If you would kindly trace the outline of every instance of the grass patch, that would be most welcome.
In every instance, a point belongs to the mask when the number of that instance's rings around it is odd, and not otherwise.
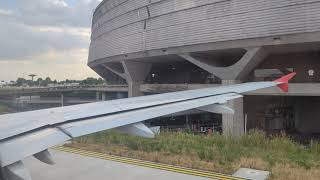
[[[197,135],[186,133],[162,133],[153,139],[148,139],[120,134],[110,131],[108,131],[79,138],[74,141],[70,146],[88,150],[101,152],[153,161],[206,170],[215,171],[223,173],[231,173],[241,167],[253,168],[271,171],[272,175],[271,179],[288,179],[284,174],[290,173],[289,179],[302,179],[303,176],[309,179],[319,179],[320,171],[320,144],[316,142],[312,142],[309,148],[296,143],[284,135],[267,138],[262,132],[256,131],[252,131],[247,135],[240,138],[235,138],[218,135]],[[283,172],[278,169],[283,169]],[[296,174],[298,172],[303,174]]]
[[[8,112],[9,110],[8,106],[3,104],[0,104],[0,114],[2,114]]]

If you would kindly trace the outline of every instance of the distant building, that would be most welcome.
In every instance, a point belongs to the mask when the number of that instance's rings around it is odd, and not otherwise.
[[[245,129],[258,128],[271,132],[278,132],[282,130],[292,133],[300,133],[309,134],[320,133],[319,109],[320,105],[320,19],[320,0],[309,1],[301,0],[290,1],[286,0],[258,0],[254,1],[236,0],[208,0],[204,1],[194,0],[163,0],[151,1],[143,0],[139,1],[131,0],[104,0],[96,9],[93,16],[92,33],[88,65],[110,84],[122,84],[127,83],[129,87],[129,96],[136,96],[212,86],[234,84],[249,81],[271,80],[289,72],[294,71],[298,73],[290,88],[289,94],[284,94],[276,89],[262,90],[248,94],[242,99],[236,100],[228,104],[236,111],[235,116],[223,115],[201,114],[182,116],[171,121],[164,120],[162,124],[193,127],[200,129],[209,126],[220,126],[223,132],[227,134],[242,135]]]
[[[0,81],[0,86],[5,86],[6,84],[6,82],[4,81]]]
[[[7,86],[15,84],[15,82],[13,81],[7,81],[1,80],[0,83],[0,87]]]

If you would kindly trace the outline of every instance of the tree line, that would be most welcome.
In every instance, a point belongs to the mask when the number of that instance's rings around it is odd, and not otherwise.
[[[97,78],[89,77],[83,80],[71,80],[67,79],[63,81],[61,81],[53,80],[49,77],[44,78],[44,79],[40,77],[33,81],[34,80],[30,80],[23,78],[18,78],[15,85],[18,86],[47,86],[51,84],[54,85],[59,85],[68,84],[77,83],[80,85],[101,85],[106,83],[106,81],[101,78]]]

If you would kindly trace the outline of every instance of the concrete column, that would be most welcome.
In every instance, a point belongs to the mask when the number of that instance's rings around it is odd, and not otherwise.
[[[244,115],[243,102],[243,98],[239,98],[228,102],[227,105],[228,106],[233,109],[235,113],[233,114],[223,114],[222,116],[223,134],[226,135],[236,136],[240,136],[244,135]],[[229,85],[241,83],[241,81],[233,80],[224,80],[222,81],[223,85]]]
[[[0,165],[0,180],[5,180],[4,174],[3,171],[4,171],[2,167]]]
[[[125,71],[126,78],[127,84],[128,82],[129,90],[128,95],[129,97],[142,96],[143,94],[140,90],[140,85],[143,84],[143,83],[150,71],[152,65],[149,63],[141,62],[137,62],[123,61],[122,64]]]
[[[107,92],[101,92],[102,96],[102,99],[100,100],[105,101],[107,100],[106,97],[107,93],[106,95]]]
[[[227,67],[220,67],[214,66],[212,62],[207,62],[210,60],[205,60],[193,57],[189,54],[180,54],[179,56],[199,67],[218,77],[222,80],[222,85],[230,85],[239,83],[243,80],[247,78],[248,74],[253,71],[255,67],[265,59],[269,53],[265,48],[261,47],[253,47],[249,48],[246,48],[247,52],[241,57],[239,61],[232,65]],[[244,121],[243,102],[243,98],[240,99],[238,99],[231,101],[229,101],[227,105],[235,111],[234,115],[227,114],[223,114],[223,134],[228,135],[240,136],[244,134]]]
[[[140,86],[144,81],[149,73],[151,69],[152,64],[144,62],[128,61],[123,61],[121,62],[123,69],[113,64],[104,64],[103,66],[110,71],[127,81],[129,87],[128,96],[131,97],[140,96],[144,94],[140,91]]]
[[[61,94],[61,105],[62,107],[66,105],[66,99],[64,95],[65,94]]]
[[[100,101],[100,92],[97,91],[96,94],[96,101]]]
[[[141,87],[142,82],[128,82],[129,91],[128,92],[128,97],[130,97],[143,96],[143,94],[140,90],[140,85]]]

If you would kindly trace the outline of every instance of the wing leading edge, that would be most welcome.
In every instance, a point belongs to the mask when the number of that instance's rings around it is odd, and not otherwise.
[[[232,112],[231,109],[222,105],[230,100],[242,97],[240,94],[246,92],[271,87],[278,86],[285,90],[289,79],[290,79],[296,74],[292,73],[282,78],[272,82],[259,82],[247,83],[221,87],[162,94],[118,100],[65,107],[5,115],[0,116],[0,180],[1,178],[1,172],[8,180],[15,179],[31,179],[24,169],[21,160],[29,156],[34,156],[41,161],[51,165],[53,161],[49,152],[48,148],[55,146],[71,139],[77,137],[109,129],[114,129],[136,135],[147,137],[153,137],[153,132],[141,122],[150,119],[194,109],[198,109],[213,112]]]

